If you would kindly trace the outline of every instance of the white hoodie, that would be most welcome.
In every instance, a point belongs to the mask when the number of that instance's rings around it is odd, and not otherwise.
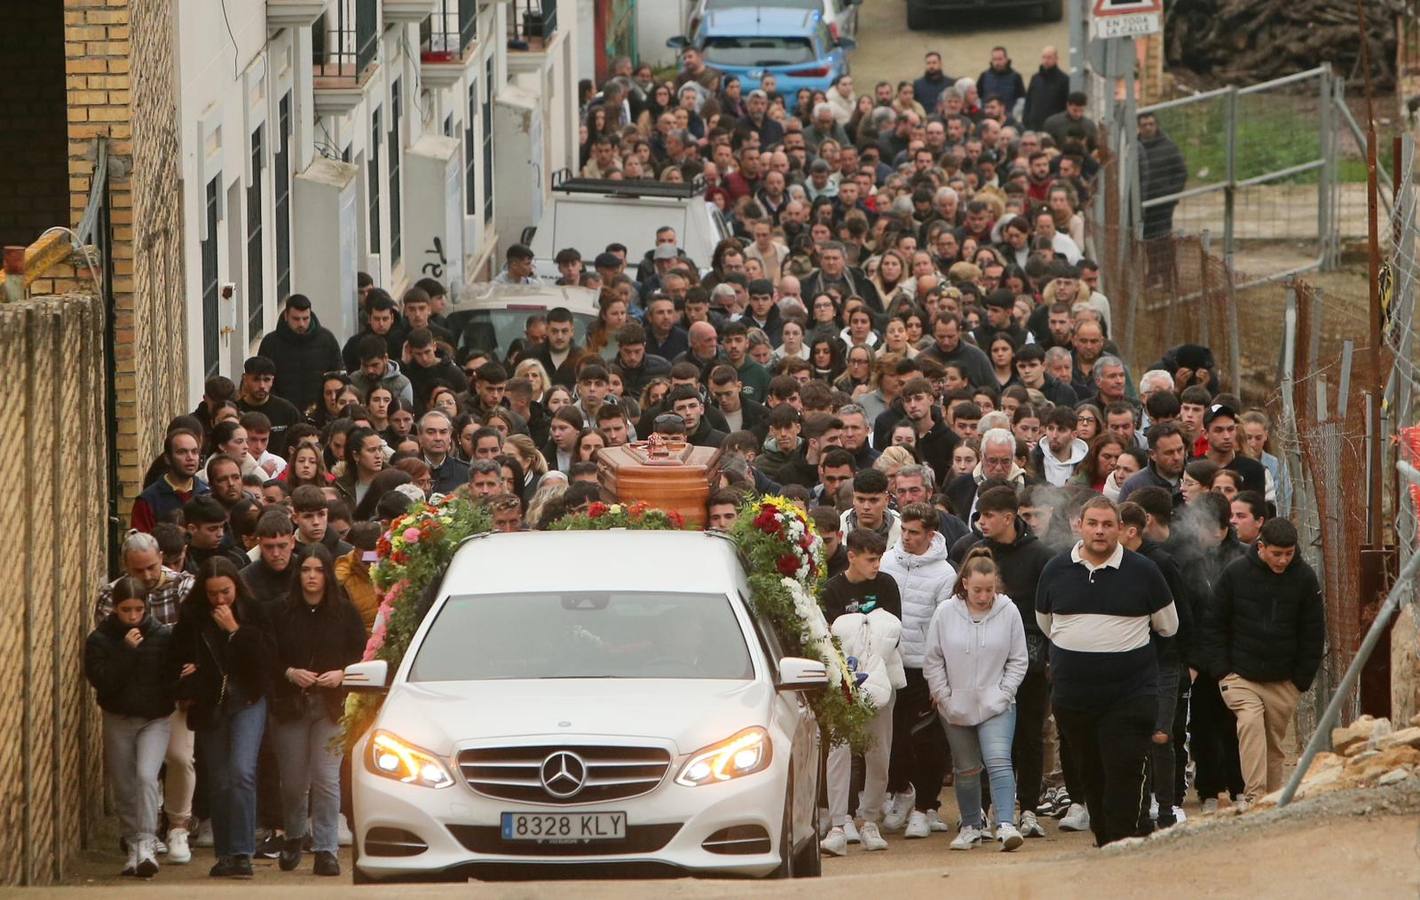
[[[1049,484],[1059,487],[1064,486],[1073,474],[1077,466],[1087,455],[1089,448],[1084,439],[1074,438],[1071,443],[1069,457],[1063,462],[1057,459],[1047,443],[1040,449],[1043,460],[1043,475]]]
[[[992,607],[978,622],[974,621],[965,601],[955,596],[937,608],[930,623],[923,674],[937,708],[952,725],[974,726],[1000,714],[1010,707],[1027,671],[1028,659],[1024,630],[1020,614],[1012,600],[1004,594],[997,594]]]
[[[892,698],[894,689],[902,689],[906,684],[899,648],[901,624],[896,616],[884,609],[876,609],[867,614],[849,613],[835,619],[830,629],[833,636],[839,639],[845,657],[854,657],[857,661],[857,672],[867,672],[868,677],[860,689],[877,709],[882,709]]]
[[[892,577],[898,586],[902,602],[902,629],[901,652],[904,665],[913,668],[922,668],[928,626],[938,605],[950,597],[956,581],[956,571],[950,563],[944,537],[940,532],[935,532],[930,547],[922,556],[909,553],[899,541],[890,547],[883,557],[880,570]]]

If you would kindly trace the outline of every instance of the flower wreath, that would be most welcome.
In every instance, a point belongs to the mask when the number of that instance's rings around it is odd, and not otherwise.
[[[816,599],[824,582],[823,543],[801,506],[781,496],[767,496],[743,508],[729,532],[747,563],[752,604],[757,614],[771,623],[787,654],[819,659],[829,668],[830,689],[810,698],[826,744],[844,742],[861,751],[867,745],[867,725],[876,710],[857,687],[857,683]]]

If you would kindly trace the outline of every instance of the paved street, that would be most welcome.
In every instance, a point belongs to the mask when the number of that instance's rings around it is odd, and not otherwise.
[[[957,14],[939,14],[932,30],[914,32],[906,29],[906,0],[865,0],[862,8],[856,50],[851,61],[858,90],[870,89],[877,80],[897,81],[919,77],[924,53],[934,48],[944,55],[943,69],[952,77],[976,76],[987,67],[991,47],[1003,44],[1011,54],[1015,67],[1027,81],[1039,66],[1039,50],[1049,44],[1059,48],[1062,69],[1068,66],[1068,26],[1066,22],[1046,23],[1030,12]],[[1002,25],[1009,15],[1019,24]]]

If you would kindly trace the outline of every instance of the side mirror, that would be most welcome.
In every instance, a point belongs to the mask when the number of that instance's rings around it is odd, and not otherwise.
[[[847,37],[838,38],[837,47],[843,50],[848,51],[856,49],[857,44],[855,39]]]
[[[819,689],[828,686],[829,680],[826,665],[819,661],[794,657],[786,657],[780,660],[778,667],[778,680],[777,689],[781,691],[807,691]]]
[[[341,687],[354,692],[371,693],[380,693],[387,690],[388,662],[384,660],[374,660],[349,665],[345,669]]]
[[[666,46],[671,49],[682,50],[689,46],[689,42],[685,36],[674,36],[666,40]]]

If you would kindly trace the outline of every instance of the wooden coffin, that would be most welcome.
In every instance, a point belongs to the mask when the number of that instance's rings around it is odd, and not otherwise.
[[[689,527],[703,527],[706,517],[706,505],[712,485],[718,482],[720,449],[697,447],[684,443],[636,442],[628,445],[603,449],[597,453],[601,491],[605,501],[626,503],[641,501],[655,507],[680,513]]]

